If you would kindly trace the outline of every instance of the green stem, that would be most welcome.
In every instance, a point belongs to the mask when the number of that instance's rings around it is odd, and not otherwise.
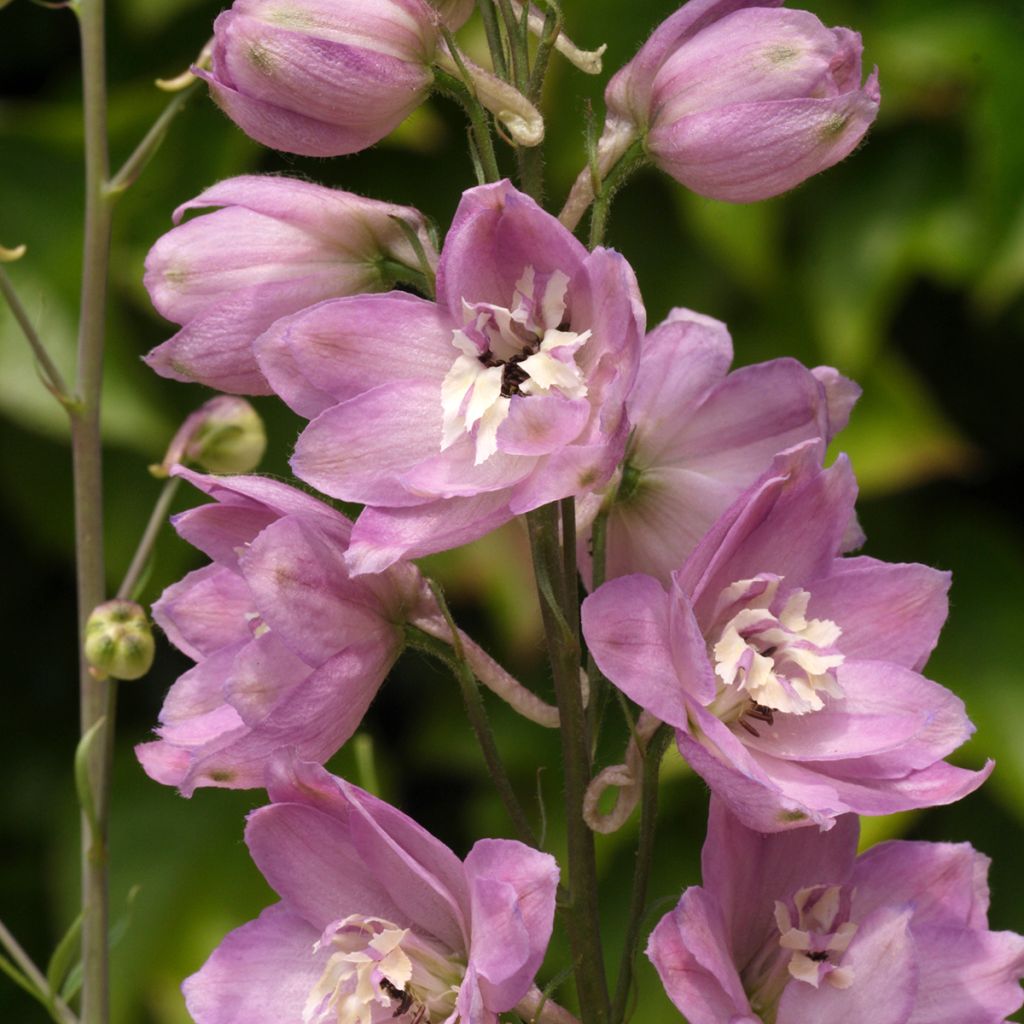
[[[493,182],[500,180],[501,176],[485,110],[466,85],[458,79],[442,69],[435,66],[434,70],[436,87],[463,107],[469,119],[472,134],[486,181]],[[452,54],[457,66],[460,62],[456,49]]]
[[[617,191],[635,171],[641,167],[645,159],[642,139],[637,139],[612,167],[602,181],[601,186],[594,200],[591,215],[589,246],[592,250],[602,244],[604,240],[612,201]]]
[[[106,191],[108,172],[106,74],[103,0],[80,0],[74,7],[80,23],[83,86],[85,155],[85,219],[76,390],[79,407],[73,411],[71,422],[75,512],[76,565],[80,629],[83,636],[87,616],[105,598],[100,412],[111,219],[111,206]],[[95,744],[87,767],[96,810],[96,828],[93,832],[83,814],[82,827],[83,975],[82,1024],[108,1024],[109,1009],[107,825],[114,728],[114,686],[110,681],[93,677],[83,654],[80,671],[80,723],[83,736],[102,718],[106,721],[103,741]]]
[[[45,1002],[55,1020],[63,1024],[78,1024],[76,1016],[58,994],[51,991],[48,980],[39,969],[4,924],[0,920],[0,943],[7,951],[24,976],[25,980],[33,987],[32,995]]]
[[[500,28],[493,2],[493,0],[477,0],[477,4],[482,19],[495,73],[504,80],[508,81],[508,66]]]
[[[163,142],[170,124],[197,90],[199,83],[198,79],[180,92],[170,101],[133,152],[105,187],[106,195],[116,196],[128,189],[133,183]]]
[[[526,517],[560,718],[564,777],[569,869],[567,887],[566,924],[574,960],[583,1024],[607,1024],[609,1007],[600,933],[597,875],[593,835],[583,818],[583,800],[591,774],[590,746],[580,684],[580,648],[570,624],[578,613],[567,608],[568,585],[563,575],[567,564],[559,542],[559,506],[551,504],[527,513]]]
[[[46,386],[65,408],[70,408],[74,402],[61,373],[49,355],[18,296],[12,282],[3,267],[0,265],[0,292],[4,297],[40,365]]]
[[[449,667],[459,685],[468,717],[484,758],[489,773],[520,840],[530,846],[537,846],[536,835],[515,793],[496,744],[476,678],[465,657],[458,631],[438,588],[431,586],[450,628],[453,640],[451,646],[414,626],[407,625],[405,631],[409,645],[440,660]]]
[[[671,730],[663,724],[650,740],[645,753],[642,785],[640,831],[636,859],[636,867],[628,914],[624,943],[611,1014],[611,1024],[622,1024],[626,1018],[626,1010],[633,978],[633,970],[645,912],[648,888],[653,860],[656,830],[660,765],[672,735]]]
[[[126,573],[117,592],[116,598],[126,600],[134,599],[134,592],[150,558],[159,533],[167,519],[171,504],[181,481],[177,476],[166,480],[151,513],[145,529]]]
[[[603,505],[591,526],[590,542],[591,546],[591,582],[590,593],[594,592],[605,582],[606,574],[607,530],[610,507]],[[599,734],[603,712],[607,697],[607,681],[597,665],[592,654],[588,652],[587,671],[590,699],[587,710],[590,730],[595,745]]]

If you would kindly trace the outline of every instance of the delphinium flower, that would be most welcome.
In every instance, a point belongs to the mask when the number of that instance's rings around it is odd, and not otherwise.
[[[1024,973],[1024,937],[988,930],[988,859],[967,844],[891,841],[856,856],[858,825],[855,815],[843,815],[829,833],[807,830],[766,836],[743,827],[713,796],[702,860],[703,886],[686,889],[677,907],[663,918],[652,934],[647,949],[671,1000],[692,1024],[999,1024],[1023,1003],[1019,981]]]
[[[354,527],[348,560],[355,572],[378,571],[402,557],[413,557],[466,543],[515,516],[560,498],[582,494],[606,482],[622,455],[628,430],[623,403],[635,376],[644,318],[633,272],[620,254],[600,248],[590,253],[555,219],[505,181],[465,192],[439,259],[436,303],[398,292],[329,301],[277,322],[259,341],[256,355],[273,388],[299,413],[312,420],[299,439],[291,465],[298,476],[328,495],[368,505]]]
[[[783,0],[690,0],[658,27],[633,59],[611,78],[605,92],[607,120],[598,145],[598,170],[605,177],[634,144],[639,144],[645,157],[695,193],[719,200],[744,203],[766,199],[787,190],[843,159],[856,147],[877,115],[880,99],[877,68],[862,85],[860,34],[845,28],[827,28],[809,11],[780,9]],[[593,196],[591,173],[584,169],[561,216],[575,224]]]
[[[604,502],[609,502],[606,530],[606,579],[641,571],[666,582],[727,507],[766,470],[775,454],[798,443],[819,438],[827,441],[844,426],[861,389],[828,366],[809,371],[793,358],[782,358],[728,372],[733,354],[730,334],[722,321],[685,309],[676,309],[644,339],[636,382],[626,401],[631,435],[624,461],[603,494],[589,495],[580,506],[580,565],[589,565],[590,523]]]
[[[435,5],[423,0],[238,0],[215,20],[210,69],[194,68],[194,73],[208,81],[213,98],[228,116],[253,139],[285,152],[324,157],[355,153],[381,140],[429,96],[435,81],[435,63],[449,73],[470,75],[475,97],[493,113],[520,145],[538,145],[543,138],[543,120],[534,106],[513,87],[461,56],[457,63],[446,46],[443,29],[457,29],[473,12],[469,0],[446,0]]]
[[[274,320],[331,297],[383,290],[392,286],[395,265],[419,269],[418,256],[395,218],[405,222],[418,238],[428,262],[437,260],[422,214],[412,208],[381,202],[288,177],[242,176],[220,182],[179,207],[173,215],[178,226],[160,238],[147,256],[145,283],[157,311],[183,328],[147,356],[147,363],[160,374],[181,381],[196,381],[223,391],[246,394],[268,394],[270,390],[254,359],[252,343]],[[219,207],[181,225],[180,220],[189,209]]]
[[[352,523],[322,502],[282,483],[254,476],[218,478],[178,468],[174,472],[217,500],[176,516],[176,530],[214,561],[167,588],[153,608],[154,618],[174,644],[197,663],[172,686],[161,710],[158,740],[137,746],[137,754],[148,775],[189,795],[200,785],[242,788],[262,786],[266,758],[280,746],[294,746],[301,756],[322,761],[333,754],[356,729],[385,676],[404,646],[403,626],[412,617],[437,613],[423,580],[413,566],[401,563],[382,575],[351,580],[343,563]]]
[[[228,934],[203,967],[183,984],[187,1006],[196,1024],[380,1024],[392,1020],[420,1024],[495,1024],[499,1015],[537,994],[533,983],[552,930],[558,872],[554,858],[513,840],[479,840],[462,861],[446,846],[398,810],[319,767],[282,753],[274,759],[267,784],[272,804],[250,814],[245,838],[254,860],[281,899],[256,919]]]
[[[991,769],[969,772],[944,761],[973,731],[960,699],[920,674],[947,615],[948,574],[917,564],[889,564],[867,557],[839,558],[853,514],[856,484],[844,457],[827,470],[821,469],[821,442],[809,442],[778,455],[769,471],[722,515],[666,587],[650,576],[636,574],[609,581],[583,603],[583,626],[588,645],[603,673],[636,702],[675,729],[679,749],[689,763],[748,826],[767,832],[813,823],[827,827],[844,812],[879,814],[954,801],[979,786]]]

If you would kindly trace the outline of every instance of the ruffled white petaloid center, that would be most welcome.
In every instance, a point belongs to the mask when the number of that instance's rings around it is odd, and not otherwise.
[[[847,989],[853,982],[853,968],[836,965],[856,934],[858,926],[850,921],[837,922],[841,916],[842,891],[840,886],[816,886],[799,890],[793,897],[791,907],[777,900],[775,906],[775,919],[780,932],[779,944],[782,949],[793,952],[787,963],[788,974],[793,978],[817,988],[823,980],[837,989]]]
[[[352,915],[328,926],[313,952],[326,948],[333,950],[322,975],[309,994],[302,1015],[303,1024],[379,1024],[396,1019],[414,1024],[438,1024],[453,1016],[458,991],[466,966],[429,940],[380,918]]]
[[[475,464],[480,465],[497,450],[497,430],[508,415],[515,396],[559,393],[571,399],[586,398],[587,388],[581,368],[576,364],[575,353],[591,336],[590,330],[580,333],[564,330],[568,277],[559,270],[539,277],[531,266],[526,268],[516,286],[511,309],[484,303],[463,303],[463,329],[453,331],[452,345],[460,352],[442,383],[443,432],[441,450],[445,450],[464,434],[476,430]]]
[[[803,715],[824,707],[823,693],[839,699],[843,694],[834,674],[845,658],[835,645],[842,631],[835,621],[805,617],[811,594],[796,588],[780,599],[779,592],[783,578],[766,573],[752,579],[739,581],[726,588],[720,596],[714,620],[722,625],[712,633],[718,638],[710,649],[721,688],[710,710],[726,721],[737,721],[755,735],[757,730],[745,720],[751,717],[771,724],[775,712]]]

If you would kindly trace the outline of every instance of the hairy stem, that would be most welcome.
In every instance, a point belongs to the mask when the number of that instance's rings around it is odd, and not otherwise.
[[[106,190],[109,171],[103,0],[82,0],[74,7],[80,22],[84,110],[86,208],[76,382],[77,407],[73,411],[71,422],[75,512],[76,568],[78,587],[78,608],[81,636],[90,611],[105,598],[100,413],[111,217],[111,208]],[[114,683],[92,675],[82,654],[80,672],[80,723],[83,736],[101,719],[106,719],[103,741],[93,744],[88,765],[88,776],[96,813],[96,830],[82,817],[82,897],[83,909],[82,956],[83,967],[82,1024],[106,1024],[109,1018],[107,823],[114,727]]]
[[[611,1014],[611,1024],[622,1024],[625,1020],[638,944],[640,940],[655,843],[660,764],[672,736],[671,730],[663,724],[651,738],[644,754],[641,806],[640,833],[637,847],[636,864],[625,935]]]
[[[406,625],[406,639],[409,645],[440,660],[449,667],[459,684],[468,718],[482,752],[488,771],[520,840],[530,846],[537,846],[536,835],[515,793],[496,744],[488,719],[477,681],[464,655],[458,631],[451,622],[453,641],[450,645],[415,626]]]
[[[577,605],[575,583],[564,578],[568,562],[560,541],[559,506],[553,503],[528,513],[526,517],[561,724],[569,866],[567,888],[569,897],[566,917],[568,934],[576,968],[576,982],[584,1024],[607,1024],[609,1007],[600,933],[597,876],[593,835],[583,817],[583,803],[591,772],[590,746],[580,681],[580,648],[573,625],[578,618],[578,606],[570,611],[569,604]]]
[[[469,119],[471,133],[485,178],[489,182],[499,181],[501,176],[485,109],[471,92],[465,83],[445,70],[435,67],[434,71],[436,87],[463,107]],[[457,67],[460,62],[454,55],[458,52],[453,50],[453,62]]]
[[[477,4],[482,19],[495,73],[503,79],[508,80],[508,66],[500,27],[494,5],[493,0],[477,0]]]

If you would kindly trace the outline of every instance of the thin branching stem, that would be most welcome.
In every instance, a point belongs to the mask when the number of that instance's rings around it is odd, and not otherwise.
[[[493,0],[477,0],[477,4],[482,19],[495,73],[504,80],[508,81],[508,64],[500,26],[494,6]]]
[[[152,510],[148,521],[128,569],[116,594],[117,599],[135,600],[135,591],[146,569],[160,531],[167,519],[170,507],[180,483],[180,478],[173,477],[166,480]]]
[[[5,269],[0,265],[0,290],[40,366],[44,381],[47,387],[64,407],[70,409],[74,400],[60,371],[49,355],[42,340],[31,321]]]
[[[0,920],[0,944],[7,952],[34,990],[32,994],[41,1000],[45,1000],[47,1006],[55,1020],[63,1024],[78,1024],[78,1018],[57,993],[51,992],[46,978],[6,926]]]
[[[105,187],[106,195],[117,196],[130,187],[159,148],[165,138],[170,125],[198,89],[199,79],[179,92],[170,100],[154,123],[135,149]]]

